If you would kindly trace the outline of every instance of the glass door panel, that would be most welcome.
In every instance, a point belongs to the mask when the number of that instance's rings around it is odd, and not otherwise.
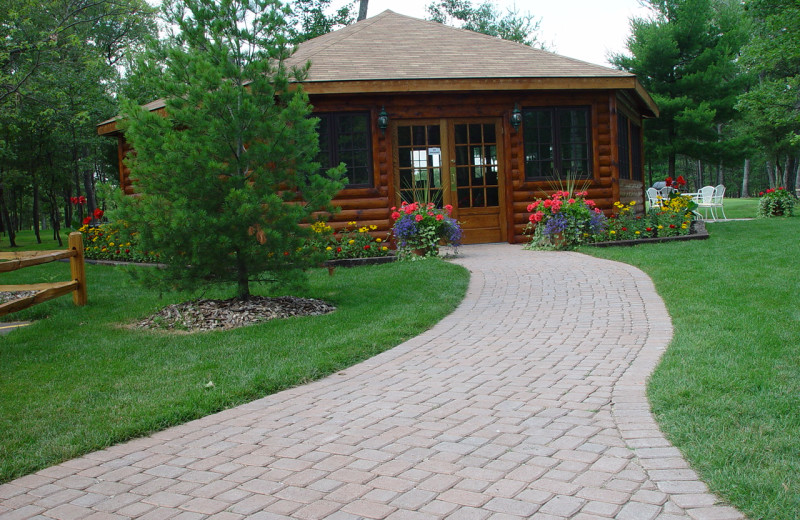
[[[498,156],[495,127],[494,123],[480,124],[466,124],[456,123],[453,128],[455,139],[455,159],[458,208],[483,208],[499,206]]]
[[[397,125],[397,147],[399,186],[401,200],[406,202],[421,201],[429,201],[441,206],[444,199],[443,195],[442,148],[440,124]]]

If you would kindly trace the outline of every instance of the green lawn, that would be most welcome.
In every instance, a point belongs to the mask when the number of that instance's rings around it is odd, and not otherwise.
[[[52,231],[49,230],[40,232],[41,244],[37,243],[33,230],[23,230],[16,233],[15,240],[18,247],[11,249],[8,235],[5,233],[0,234],[0,252],[11,251],[33,251],[67,249],[68,236],[71,230],[63,230],[60,234],[64,246],[59,246],[58,242],[53,237]]]
[[[0,483],[87,452],[197,418],[340,370],[418,335],[452,311],[464,296],[469,277],[466,269],[436,259],[348,269],[337,269],[333,277],[320,268],[311,273],[310,288],[297,296],[317,297],[338,306],[330,315],[279,320],[225,332],[181,334],[132,330],[123,326],[164,306],[185,299],[185,295],[160,295],[132,284],[121,267],[87,265],[89,305],[77,309],[67,295],[4,318],[8,320],[33,319],[34,323],[0,338]],[[66,280],[69,276],[68,264],[53,263],[2,275],[5,284]]]
[[[709,223],[710,240],[604,249],[584,248],[582,252],[635,265],[650,274],[671,315],[676,335],[649,383],[648,394],[659,423],[670,440],[681,449],[712,489],[753,519],[796,520],[800,518],[800,289],[798,285],[798,259],[800,255],[800,218]]]

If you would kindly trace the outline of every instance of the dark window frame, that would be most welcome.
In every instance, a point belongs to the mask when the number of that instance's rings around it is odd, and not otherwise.
[[[333,112],[315,113],[311,115],[319,119],[319,132],[321,142],[323,135],[327,136],[327,146],[320,142],[320,154],[317,159],[324,170],[336,166],[343,161],[347,167],[345,188],[372,188],[375,184],[373,158],[371,115],[369,111],[355,111],[353,112]],[[364,118],[366,131],[364,137],[363,148],[352,148],[344,151],[340,150],[339,141],[342,134],[341,129],[342,118],[345,117],[360,116]],[[366,164],[359,166],[366,169],[366,182],[355,182],[355,169],[360,165],[350,165],[342,156],[347,152],[366,151]],[[321,131],[325,125],[325,132]],[[358,135],[352,133],[349,135]]]
[[[637,124],[634,118],[620,112],[617,114],[618,134],[618,156],[619,178],[623,179],[643,182],[643,167],[642,160],[643,156],[642,129],[641,125]]]
[[[552,154],[550,160],[544,160],[530,161],[538,163],[552,162],[552,172],[564,172],[561,135],[562,126],[560,120],[561,113],[567,111],[579,111],[583,113],[586,121],[585,134],[586,173],[576,178],[583,179],[592,179],[594,175],[593,132],[593,113],[591,105],[561,105],[557,106],[537,106],[523,107],[523,160],[525,181],[538,181],[556,178],[564,179],[568,176],[564,173],[549,175],[538,175],[530,171],[528,157],[528,146],[533,144],[526,141],[525,121],[528,115],[536,112],[549,114],[550,120],[551,136],[550,143]],[[538,141],[534,144],[542,145],[544,141]],[[574,162],[575,158],[566,160]]]

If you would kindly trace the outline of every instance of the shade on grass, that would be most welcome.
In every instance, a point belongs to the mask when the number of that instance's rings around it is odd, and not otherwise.
[[[708,224],[710,240],[639,246],[621,249],[584,249],[590,255],[631,263],[649,274],[665,301],[675,329],[675,336],[650,382],[647,392],[659,423],[669,439],[682,450],[710,487],[753,519],[790,520],[800,519],[800,292],[798,266],[800,255],[800,217]]]
[[[186,295],[159,295],[133,284],[121,268],[87,265],[89,305],[76,309],[67,295],[13,315],[13,320],[29,319],[35,322],[0,339],[0,482],[5,481],[108,445],[194,419],[329,374],[374,355],[424,331],[453,310],[465,294],[469,274],[463,268],[438,260],[428,260],[337,270],[333,277],[321,269],[312,273],[309,290],[294,295],[323,299],[337,306],[337,311],[328,315],[277,320],[229,331],[182,334],[134,330],[124,326],[164,306],[186,299]],[[68,264],[49,264],[4,275],[4,283],[56,281],[69,278]],[[225,297],[221,294],[208,294],[204,297]]]

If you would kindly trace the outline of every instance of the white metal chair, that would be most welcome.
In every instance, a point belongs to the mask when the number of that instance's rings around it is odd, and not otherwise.
[[[715,189],[712,200],[712,204],[711,209],[715,220],[717,219],[715,209],[718,208],[722,211],[723,219],[727,220],[724,210],[723,201],[725,190],[725,185],[717,185]]]
[[[659,191],[652,187],[651,187],[646,190],[646,193],[650,209],[658,207],[662,204],[659,199]]]
[[[697,210],[703,209],[705,212],[704,220],[708,220],[708,212],[711,211],[712,217],[716,220],[713,203],[714,199],[715,188],[712,186],[704,186],[699,190],[697,202],[698,206]]]
[[[661,196],[664,201],[669,201],[670,195],[674,190],[675,189],[670,186],[665,186],[661,188],[660,192]]]

